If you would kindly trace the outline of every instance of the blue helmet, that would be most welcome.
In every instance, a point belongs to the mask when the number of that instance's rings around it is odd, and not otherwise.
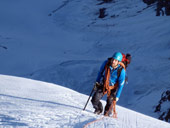
[[[114,55],[112,57],[115,59],[119,61],[122,61],[123,55],[122,57],[122,53],[118,52],[114,53]]]

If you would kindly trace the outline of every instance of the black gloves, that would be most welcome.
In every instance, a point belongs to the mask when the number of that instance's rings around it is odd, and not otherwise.
[[[94,84],[94,89],[95,91],[102,86],[101,85],[101,84],[97,82]]]

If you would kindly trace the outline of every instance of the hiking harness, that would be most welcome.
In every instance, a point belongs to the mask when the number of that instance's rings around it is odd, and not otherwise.
[[[109,65],[110,67],[110,63],[109,60],[106,64],[103,71],[101,72],[102,76],[104,71],[105,71],[105,79],[103,75],[103,94],[104,96],[107,92],[107,97],[109,97],[111,92],[111,90],[115,89],[116,91],[118,87],[118,83],[119,84],[117,81],[114,85],[115,86],[109,86],[110,74],[110,70]],[[124,63],[122,62],[117,63],[120,65],[119,70],[118,68],[117,75],[119,79],[122,70],[124,67],[125,72],[126,70],[126,68]],[[110,59],[109,57],[108,61],[109,59]]]

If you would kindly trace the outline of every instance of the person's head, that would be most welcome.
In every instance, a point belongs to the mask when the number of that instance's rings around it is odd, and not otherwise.
[[[111,66],[114,68],[116,68],[118,66],[119,62],[121,62],[123,57],[121,53],[119,52],[115,52],[113,56],[111,57],[113,58]]]

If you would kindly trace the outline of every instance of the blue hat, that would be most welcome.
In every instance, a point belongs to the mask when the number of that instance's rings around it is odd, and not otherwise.
[[[118,52],[114,53],[114,55],[112,57],[115,59],[119,61],[122,61],[123,55],[122,57],[122,53]]]

